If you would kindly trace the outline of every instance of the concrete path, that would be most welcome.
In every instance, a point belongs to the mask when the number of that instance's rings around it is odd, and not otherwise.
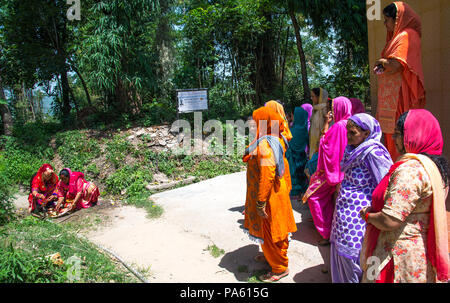
[[[89,239],[113,250],[125,260],[142,268],[150,267],[150,282],[186,282],[190,283],[201,282],[245,282],[258,271],[268,269],[267,265],[257,263],[252,259],[260,250],[258,245],[250,241],[242,229],[246,189],[245,171],[211,179],[184,187],[156,194],[151,197],[156,203],[164,208],[163,217],[156,219],[147,219],[145,211],[128,206],[113,209],[113,219],[109,226],[88,234]],[[290,260],[290,275],[281,282],[331,282],[330,274],[322,272],[329,267],[329,247],[318,247],[317,242],[320,238],[312,223],[307,220],[311,216],[307,207],[295,202],[294,213],[299,230],[293,235],[288,253]],[[225,251],[224,255],[214,259],[206,248],[212,244]]]

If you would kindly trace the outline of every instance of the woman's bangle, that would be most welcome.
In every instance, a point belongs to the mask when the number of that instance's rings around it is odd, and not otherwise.
[[[266,202],[261,201],[257,201],[256,205],[257,209],[264,209],[266,205]]]
[[[368,223],[369,215],[371,213],[367,212],[366,211],[365,218],[366,223]]]

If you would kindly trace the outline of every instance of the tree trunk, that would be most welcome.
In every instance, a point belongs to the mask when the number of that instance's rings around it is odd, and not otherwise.
[[[92,107],[92,104],[89,92],[88,91],[87,86],[84,79],[83,78],[81,74],[78,70],[73,64],[72,66],[72,68],[78,76],[81,81],[88,103],[89,106]]]
[[[22,90],[23,100],[26,102],[28,102],[28,105],[31,110],[32,115],[33,117],[33,121],[36,121],[36,117],[32,100],[29,95],[29,91],[25,88],[25,84],[23,82],[22,84]]]
[[[3,125],[3,134],[7,136],[11,136],[12,135],[13,121],[11,113],[7,104],[0,104],[0,109],[1,117]],[[1,77],[0,78],[0,98],[6,101],[6,97],[4,93]]]
[[[300,59],[301,67],[302,81],[304,93],[304,99],[306,100],[310,100],[311,98],[310,90],[307,76],[307,72],[306,59],[303,48],[302,40],[300,32],[300,28],[293,10],[289,10],[289,14],[292,21],[295,33],[297,45],[297,47]]]
[[[271,29],[267,29],[260,37],[258,43],[258,48],[256,54],[256,67],[255,84],[254,82],[255,88],[257,101],[257,105],[262,105],[265,100],[262,98],[273,97],[274,90],[278,83],[276,74],[275,73],[275,61],[273,49],[274,39],[273,31]],[[264,13],[264,17],[271,23],[272,17],[269,13]]]
[[[283,95],[284,93],[284,83],[285,73],[286,61],[288,44],[289,38],[290,27],[289,25],[286,32],[286,36],[284,52],[282,54],[281,74],[281,91]]]
[[[62,105],[63,121],[64,119],[65,123],[69,121],[68,120],[70,115],[71,106],[70,104],[69,89],[70,89],[68,80],[67,75],[67,71],[65,71],[61,73],[61,79],[62,99]]]

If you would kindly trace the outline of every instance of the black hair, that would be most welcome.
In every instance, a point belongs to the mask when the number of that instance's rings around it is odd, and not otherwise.
[[[312,90],[314,94],[318,97],[320,97],[320,88],[313,88]]]
[[[328,97],[327,104],[329,111],[333,111],[333,99],[329,98]],[[334,115],[334,112],[331,113]]]
[[[67,177],[70,178],[70,174],[68,170],[66,169],[62,169],[59,174],[61,176]]]
[[[392,19],[396,20],[397,14],[397,8],[395,4],[396,3],[391,3],[390,5],[386,6],[383,10],[383,14],[387,17],[394,18]]]
[[[446,157],[442,155],[431,155],[426,153],[420,153],[428,157],[435,163],[438,168],[446,187],[449,185],[450,177],[450,169],[448,161]],[[404,128],[406,119],[409,112],[410,111],[407,111],[399,117],[399,118],[396,125],[397,128],[400,132],[403,139],[404,136]]]

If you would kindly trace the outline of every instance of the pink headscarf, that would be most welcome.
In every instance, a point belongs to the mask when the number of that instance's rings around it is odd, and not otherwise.
[[[84,174],[81,172],[73,172],[68,168],[64,168],[69,172],[70,176],[69,184],[65,184],[61,180],[59,186],[65,190],[66,190],[69,197],[74,198],[79,191],[79,189],[77,185],[79,178],[84,178]]]
[[[340,164],[344,154],[347,143],[347,122],[349,117],[351,117],[351,112],[352,106],[350,100],[345,97],[339,97],[333,100],[333,111],[335,123],[320,140],[318,162],[318,171],[324,171],[326,176],[327,182],[332,186],[336,185],[342,181],[344,177],[344,173],[341,171]]]
[[[439,174],[434,185],[432,183],[433,191],[433,203],[431,207],[427,246],[427,256],[433,266],[436,270],[437,276],[439,281],[447,282],[449,275],[449,271],[450,265],[448,253],[448,242],[447,219],[444,194],[437,195],[435,190],[442,190],[439,180],[440,175],[437,171],[435,175]],[[404,130],[404,144],[406,152],[414,154],[426,153],[430,155],[442,155],[443,145],[443,138],[440,126],[438,120],[428,111],[423,109],[409,110],[405,121]],[[431,173],[431,180],[433,180],[433,173]],[[428,173],[430,174],[426,166],[424,166]]]
[[[414,154],[426,153],[432,155],[441,155],[443,150],[443,138],[440,126],[438,121],[428,110],[422,109],[414,109],[410,110],[405,121],[404,130],[404,145],[407,153],[416,153]]]
[[[355,114],[366,113],[365,108],[361,100],[356,98],[350,98],[349,100],[351,101],[352,105],[352,116],[357,115]]]

